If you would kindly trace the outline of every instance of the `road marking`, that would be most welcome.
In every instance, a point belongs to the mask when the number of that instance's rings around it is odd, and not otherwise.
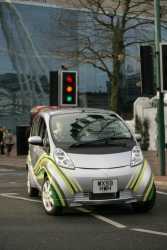
[[[38,200],[36,200],[32,199],[19,196],[18,195],[17,193],[1,193],[0,196],[7,198],[15,199],[29,201],[38,203],[42,203],[42,201]]]
[[[97,219],[107,223],[114,226],[118,228],[126,228],[126,226],[110,219],[108,219],[108,218],[97,214],[91,213],[91,211],[87,209],[83,208],[75,208],[78,210],[85,213],[90,213],[91,216]],[[8,198],[23,200],[34,202],[42,203],[42,201],[38,200],[37,200],[26,198],[20,196],[19,197],[17,193],[4,193],[0,194],[0,196]]]
[[[118,228],[123,229],[121,228],[125,228],[128,227],[124,225],[110,219],[101,215],[96,214],[92,213],[91,212],[90,210],[83,208],[77,208],[77,210],[78,210],[85,213],[90,213],[90,217],[91,216],[99,220],[107,223]]]
[[[0,195],[7,195],[5,194],[10,195],[18,195],[18,193],[1,193]]]
[[[85,208],[77,208],[75,209],[85,213],[90,213],[90,217],[91,216],[99,220],[107,223],[115,227],[120,229],[127,228],[127,226],[119,223],[101,215],[95,214],[90,212],[92,211]],[[43,202],[40,200],[36,200],[28,198],[26,198],[21,196],[20,197],[18,193],[1,193],[0,196],[3,197],[7,198],[23,200],[32,202],[41,203]],[[151,234],[165,236],[167,236],[167,233],[156,231],[144,229],[138,228],[132,228],[128,230],[139,232]],[[167,193],[159,192],[157,193],[162,193],[166,195],[167,195]]]
[[[85,213],[91,213],[91,211],[87,209],[80,207],[75,209]]]
[[[16,170],[12,169],[0,168],[0,172],[16,172]]]
[[[137,228],[133,228],[129,230],[140,232],[151,234],[165,236],[167,236],[167,233],[161,232],[150,230],[143,229]]]
[[[124,225],[110,219],[109,219],[106,217],[96,214],[91,214],[93,217],[97,219],[107,223],[121,229],[124,228],[128,227]]]
[[[0,172],[0,176],[24,176],[24,173],[20,173],[16,172],[12,171],[14,172]]]
[[[165,192],[157,191],[158,194],[167,195],[167,193]]]

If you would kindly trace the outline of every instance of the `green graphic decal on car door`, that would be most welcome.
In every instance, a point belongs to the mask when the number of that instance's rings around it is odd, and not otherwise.
[[[44,174],[46,173],[55,191],[58,196],[62,206],[66,206],[66,202],[65,189],[67,189],[71,196],[78,192],[81,192],[82,190],[80,186],[77,182],[76,180],[70,178],[66,175],[65,174],[61,168],[56,165],[53,159],[46,154],[44,153],[39,159],[36,164],[34,168],[34,172],[39,182],[44,179]],[[53,178],[51,171],[48,170],[51,169],[56,175],[57,179]],[[60,183],[63,183],[63,185],[60,185]]]

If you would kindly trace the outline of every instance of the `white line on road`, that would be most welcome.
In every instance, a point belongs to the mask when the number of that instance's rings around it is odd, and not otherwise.
[[[2,196],[7,194],[8,195],[18,195],[18,193],[1,193],[0,195],[2,195]]]
[[[110,219],[108,219],[108,218],[97,214],[91,213],[91,211],[87,209],[83,208],[77,208],[77,210],[78,210],[85,213],[90,213],[91,216],[97,219],[107,223],[114,226],[118,228],[126,228],[126,226]],[[28,201],[42,203],[42,201],[38,200],[31,199],[19,196],[18,195],[17,193],[1,193],[0,196],[8,198],[23,200]]]
[[[15,199],[29,201],[38,203],[42,203],[42,201],[38,200],[36,200],[32,199],[19,196],[18,195],[17,193],[1,193],[0,196],[7,198]]]
[[[133,228],[129,230],[140,232],[151,234],[165,236],[167,236],[167,233],[161,232],[150,230],[143,229],[137,228]]]
[[[16,172],[16,170],[12,169],[0,168],[0,172]]]
[[[108,218],[97,214],[91,213],[91,211],[87,209],[83,208],[77,208],[77,210],[78,210],[85,213],[90,213],[91,216],[97,219],[107,223],[114,226],[118,228],[126,228],[126,226],[110,219],[108,219]],[[19,196],[18,195],[17,193],[1,193],[0,196],[7,198],[17,199],[22,200],[34,202],[42,203],[42,201],[38,200],[31,199]]]
[[[91,213],[91,211],[87,209],[80,207],[78,208],[76,208],[76,210],[86,213]]]
[[[85,208],[77,208],[75,209],[85,213],[90,213],[90,217],[91,216],[99,220],[107,223],[115,227],[120,229],[127,228],[127,226],[119,223],[101,215],[95,214],[90,212],[92,211]],[[7,198],[8,198],[23,200],[32,202],[41,203],[43,202],[40,200],[36,200],[19,196],[19,194],[17,193],[0,193],[0,196]],[[135,231],[145,233],[152,234],[156,235],[167,236],[167,233],[161,232],[150,230],[143,229],[139,228],[132,228],[128,230]],[[159,192],[158,192],[166,195],[167,193]]]
[[[109,219],[106,217],[96,214],[91,214],[93,217],[97,219],[107,223],[121,229],[121,228],[125,228],[128,227],[124,225],[110,219]]]
[[[77,208],[77,210],[78,210],[85,213],[90,213],[90,217],[91,216],[97,219],[107,223],[121,229],[122,228],[126,228],[126,226],[110,219],[101,215],[96,214],[92,213],[91,212],[90,210],[83,208]]]
[[[167,193],[165,192],[157,191],[158,194],[167,195]]]

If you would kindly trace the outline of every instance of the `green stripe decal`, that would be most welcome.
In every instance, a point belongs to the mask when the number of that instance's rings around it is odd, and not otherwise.
[[[56,198],[63,207],[67,206],[65,196],[62,190],[58,184],[58,183],[53,180],[49,172],[46,168],[47,167],[41,166],[43,165],[38,163],[40,166],[38,168],[37,178],[39,179],[43,179],[45,177],[40,177],[42,176],[42,172],[46,172],[49,180],[54,189],[56,194],[58,198],[58,199]]]
[[[47,164],[48,163],[48,159],[56,171],[57,173],[60,177],[61,178],[62,178],[68,188],[69,192],[70,191],[73,195],[75,190],[73,190],[73,189],[68,181],[68,179],[62,174],[60,170],[53,161],[52,159],[45,154],[43,154],[37,162],[35,167],[34,170],[34,171],[37,176],[40,172],[41,168],[41,163],[42,165],[45,164],[45,160]],[[42,164],[41,162],[42,160]]]
[[[56,206],[61,207],[62,207],[62,205],[59,198],[57,193],[51,184],[51,190],[52,198],[56,204]]]
[[[147,164],[145,163],[141,173],[139,177],[136,182],[132,188],[135,192],[136,192],[144,175],[145,170],[147,166]]]
[[[34,167],[34,173],[36,174],[40,168],[41,167],[40,163],[42,159],[43,160],[44,157],[48,155],[45,153],[43,154],[42,154],[36,163]]]
[[[69,191],[73,194],[78,191],[74,190],[76,189],[73,189],[73,185],[72,187],[70,180],[66,177],[68,176],[63,175],[65,174],[63,173],[62,172],[53,161],[53,160],[47,157],[48,158],[44,157],[45,158],[43,159],[48,161],[49,160],[52,165],[59,176],[64,182],[66,185]]]
[[[147,184],[143,193],[143,197],[145,197],[146,194],[148,189],[150,186],[150,184],[152,180],[153,175],[151,174],[148,182],[147,183]]]
[[[64,193],[62,191],[58,184],[54,181],[53,180],[48,171],[45,169],[47,173],[47,175],[51,184],[53,187],[57,195],[62,206],[65,207],[66,206]]]
[[[73,194],[77,192],[81,192],[82,190],[82,189],[77,181],[73,179],[66,176],[62,169],[61,169],[56,165],[54,160],[45,153],[38,159],[38,160],[36,164],[35,163],[34,171],[35,175],[40,175],[43,165],[46,166],[46,163],[47,165],[49,161],[54,168],[54,169],[59,177],[62,179],[65,184],[65,185],[70,193]],[[60,190],[60,188],[55,187],[56,190],[56,188]],[[56,183],[57,185],[59,184],[57,183]],[[54,184],[54,181],[53,182]]]
[[[71,179],[71,180],[76,187],[77,193],[78,191],[82,192],[83,191],[81,187],[77,181],[78,180]]]
[[[132,189],[132,188],[136,182],[140,175],[144,165],[144,163],[139,169],[135,175],[135,177],[134,175],[128,184],[128,188]]]
[[[154,181],[154,180],[153,176],[152,176],[149,187],[148,188],[145,195],[143,200],[146,201],[149,195],[153,185]]]
[[[156,193],[155,189],[154,182],[152,188],[148,197],[148,200],[151,200],[153,195],[154,195],[155,191]]]
[[[64,173],[55,163],[52,158],[48,158],[46,159],[50,160],[54,167],[59,173],[59,174],[70,189],[72,193],[74,193],[78,192],[78,190],[74,184],[72,182]]]

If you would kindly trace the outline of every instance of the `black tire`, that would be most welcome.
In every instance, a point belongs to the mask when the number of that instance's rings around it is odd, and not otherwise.
[[[30,175],[29,171],[27,169],[27,192],[30,197],[38,197],[39,194],[39,190],[38,189],[31,186]]]
[[[42,188],[42,201],[45,212],[49,215],[61,215],[62,213],[62,207],[56,205],[55,202],[55,201],[52,196],[52,192],[54,192],[54,191],[51,185],[49,180],[47,179],[49,178],[45,178]]]
[[[152,194],[151,198],[144,202],[140,201],[142,202],[137,202],[132,204],[132,207],[134,211],[138,213],[142,213],[147,212],[153,208],[156,200],[156,188],[154,183],[152,189]]]

